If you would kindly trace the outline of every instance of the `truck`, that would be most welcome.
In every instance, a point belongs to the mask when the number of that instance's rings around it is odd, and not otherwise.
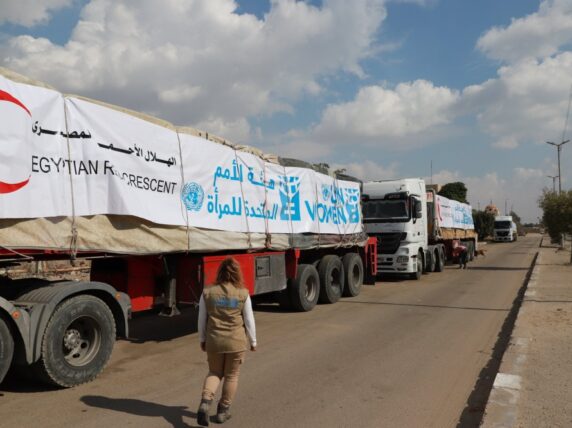
[[[63,94],[49,86],[0,67],[0,149],[4,155],[0,159],[0,383],[12,365],[18,365],[44,381],[59,387],[71,387],[93,380],[106,366],[117,338],[128,337],[131,313],[160,309],[164,316],[175,316],[183,305],[197,305],[203,288],[214,281],[219,264],[229,255],[237,259],[242,268],[246,287],[252,296],[274,296],[282,305],[296,311],[311,311],[318,302],[334,303],[342,296],[358,296],[363,283],[375,281],[377,241],[364,233],[361,212],[361,183],[349,176],[337,175],[303,162],[266,154],[255,148],[231,143],[224,139],[193,128],[177,127],[163,120],[87,98]],[[88,266],[84,276],[55,278],[39,267],[52,265],[69,260],[71,272],[79,266]]]
[[[400,275],[419,280],[424,272],[443,272],[445,263],[456,258],[457,247],[462,243],[466,246],[468,253],[468,261],[473,260],[478,242],[477,234],[474,229],[471,206],[450,200],[436,194],[435,188],[426,185],[422,178],[407,178],[405,179],[367,182],[363,184],[363,213],[365,229],[369,236],[377,237],[378,273]]]
[[[517,231],[517,227],[511,215],[508,216],[495,216],[494,225],[494,233],[493,238],[494,242],[512,242],[517,240],[518,235]]]

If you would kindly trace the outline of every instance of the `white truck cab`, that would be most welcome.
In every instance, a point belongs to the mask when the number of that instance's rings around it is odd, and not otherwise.
[[[493,238],[495,242],[512,242],[517,240],[517,229],[516,225],[513,220],[512,216],[496,216],[494,224],[494,234]]]
[[[428,246],[427,221],[427,199],[424,179],[417,178],[399,180],[367,182],[363,184],[363,193],[364,197],[363,214],[365,229],[369,236],[379,236],[378,253],[378,273],[407,273],[419,279],[423,270],[424,255]]]

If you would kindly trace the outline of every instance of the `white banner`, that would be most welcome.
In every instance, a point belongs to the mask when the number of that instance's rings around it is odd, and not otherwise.
[[[0,75],[0,218],[27,218],[106,214],[137,216],[159,224],[188,226],[239,232],[351,234],[361,232],[360,196],[358,183],[337,180],[309,169],[284,167],[266,162],[254,155],[152,123],[115,109],[73,97],[63,97],[59,92],[10,81]]]
[[[439,226],[443,228],[470,229],[469,230],[474,229],[472,214],[472,209],[470,205],[461,203],[457,201],[451,200],[436,194],[436,204],[437,214],[439,221]]]

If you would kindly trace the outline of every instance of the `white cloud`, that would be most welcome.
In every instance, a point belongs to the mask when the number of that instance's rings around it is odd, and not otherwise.
[[[501,149],[508,149],[506,150],[518,148],[517,147],[519,146],[518,141],[518,139],[514,136],[510,135],[504,137],[492,144],[493,147]]]
[[[514,169],[514,174],[516,178],[525,180],[527,179],[531,179],[544,178],[546,174],[543,170],[534,168],[528,168],[518,167]]]
[[[243,131],[246,118],[281,111],[291,112],[293,102],[306,93],[314,95],[321,91],[320,78],[342,72],[364,75],[359,62],[374,52],[376,33],[386,15],[384,0],[325,0],[320,8],[295,0],[273,0],[269,12],[260,20],[253,15],[236,13],[237,3],[232,0],[139,0],[136,7],[129,0],[92,0],[85,7],[69,41],[63,46],[52,44],[49,40],[24,36],[11,38],[0,50],[0,63],[7,67],[45,81],[64,91],[75,92],[159,116],[180,125],[234,123]]]
[[[0,24],[9,23],[18,24],[27,27],[31,27],[35,25],[47,22],[50,18],[52,12],[71,5],[74,0],[2,0],[0,5],[1,9],[0,18]]]
[[[211,133],[235,143],[244,143],[251,137],[251,128],[247,120],[243,118],[240,118],[234,121],[225,121],[216,117],[196,123],[195,127],[201,130],[206,130]]]
[[[413,82],[399,84],[393,89],[389,89],[382,86],[370,86],[361,88],[353,101],[345,103],[330,105],[324,111],[321,121],[314,129],[312,133],[314,138],[331,141],[339,140],[353,143],[355,138],[361,138],[380,142],[384,140],[392,141],[396,138],[400,138],[415,135],[434,127],[449,123],[454,116],[454,106],[459,98],[459,94],[455,91],[445,87],[436,87],[430,82],[423,80],[418,80]]]
[[[495,27],[486,32],[478,41],[477,47],[489,57],[495,59],[512,62],[530,57],[537,58],[543,58],[557,53],[560,47],[572,41],[572,2],[568,0],[543,0],[540,5],[538,11],[525,17],[513,20],[510,25],[504,28],[500,27]]]
[[[489,80],[481,84],[468,87],[463,91],[461,109],[466,113],[476,113],[481,129],[494,138],[493,147],[504,149],[513,149],[524,143],[536,142],[541,143],[547,140],[560,140],[565,123],[570,87],[572,83],[572,52],[565,52],[555,56],[540,60],[531,59],[503,67],[498,72],[498,78]]]
[[[278,145],[270,146],[265,150],[274,153],[282,157],[294,158],[310,162],[323,162],[332,153],[331,146],[298,138]]]
[[[332,169],[346,169],[345,173],[365,181],[395,179],[400,178],[398,175],[398,163],[393,163],[388,166],[385,166],[373,161],[365,160],[365,161],[346,163],[337,163],[330,165]]]

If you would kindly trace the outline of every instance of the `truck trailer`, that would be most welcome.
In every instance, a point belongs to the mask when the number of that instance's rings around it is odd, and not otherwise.
[[[176,315],[181,304],[197,304],[203,288],[214,281],[218,266],[228,255],[236,258],[243,269],[245,284],[252,296],[274,295],[282,305],[297,311],[309,311],[319,302],[334,303],[342,296],[357,296],[363,283],[375,281],[377,241],[364,233],[361,212],[361,183],[350,177],[332,174],[302,162],[266,154],[255,148],[233,144],[224,139],[192,128],[180,127],[143,114],[82,97],[62,94],[53,88],[0,67],[0,145],[3,155],[0,159],[0,383],[12,365],[24,366],[42,380],[60,387],[71,387],[93,380],[105,367],[117,337],[128,337],[131,313],[162,307],[163,315]],[[89,261],[89,277],[81,280],[52,280],[35,273],[16,278],[11,273],[15,267],[60,260]]]
[[[388,273],[407,276],[414,279],[419,280],[424,272],[442,272],[446,261],[456,259],[456,249],[461,244],[466,245],[469,261],[473,260],[477,245],[477,235],[474,229],[471,207],[467,204],[463,204],[440,196],[420,178],[407,178],[407,179],[367,182],[363,184],[363,195],[364,205],[363,212],[365,229],[369,236],[378,237],[378,274]]]

